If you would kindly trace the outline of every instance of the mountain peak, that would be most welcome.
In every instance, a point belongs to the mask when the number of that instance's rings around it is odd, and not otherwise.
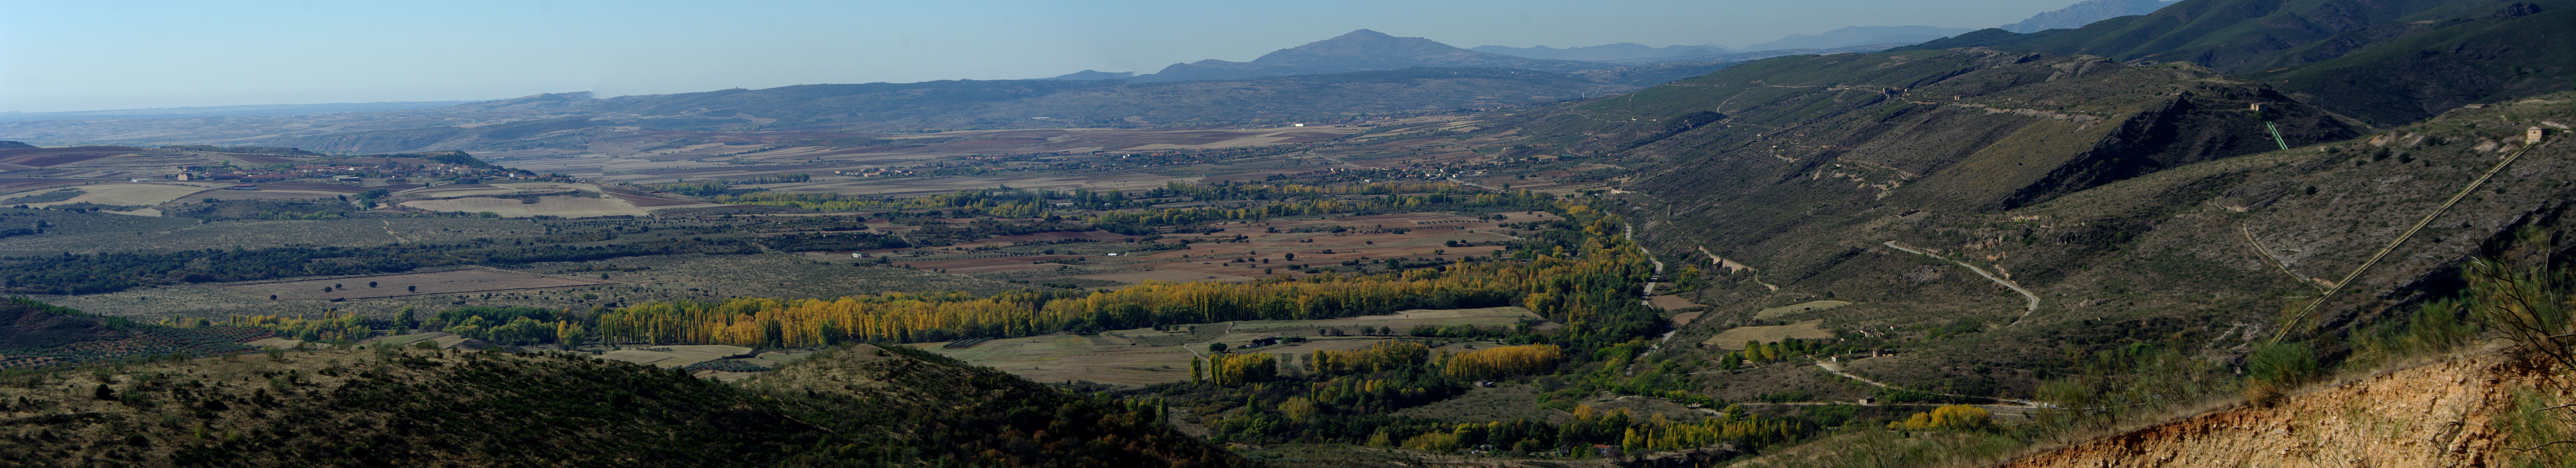
[[[1276,51],[1252,61],[1256,63],[1296,63],[1305,59],[1323,56],[1365,56],[1373,58],[1392,58],[1397,57],[1416,59],[1474,53],[1470,51],[1420,37],[1397,37],[1367,29],[1360,29],[1336,37]]]
[[[1224,79],[1398,69],[1418,67],[1513,68],[1550,71],[1559,73],[1599,67],[1593,64],[1560,60],[1539,60],[1463,49],[1421,37],[1398,37],[1368,29],[1360,29],[1331,38],[1271,52],[1249,62],[1233,62],[1211,59],[1171,65],[1154,74],[1134,77],[1133,82],[1149,82]]]

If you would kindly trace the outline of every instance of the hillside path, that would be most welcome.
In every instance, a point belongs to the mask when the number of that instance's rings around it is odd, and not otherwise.
[[[1971,270],[1991,281],[2011,289],[2027,298],[2026,310],[2021,318],[2026,318],[2031,312],[2035,312],[2040,304],[2040,298],[2033,293],[2021,287],[2016,284],[1993,275],[1980,268],[1962,261],[1950,259],[1938,255],[1899,246],[1893,240],[1882,243],[1889,247],[1952,262]],[[2020,318],[2016,318],[2015,324],[2020,323]]]
[[[1839,363],[1831,363],[1821,360],[1815,361],[1817,367],[1833,374],[1864,383],[1883,388],[1895,388],[1888,385],[1845,372]],[[2038,407],[2037,403],[2033,401],[2002,398],[1933,393],[1940,395],[1968,398],[1983,398],[2014,403],[2027,407]],[[1977,405],[1981,406],[1991,406],[1989,405]]]

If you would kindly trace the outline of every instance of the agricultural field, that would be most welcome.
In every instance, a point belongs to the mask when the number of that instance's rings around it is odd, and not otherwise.
[[[1835,337],[1834,333],[1820,328],[1824,320],[1816,319],[1786,325],[1737,327],[1726,330],[1702,342],[1706,346],[1713,346],[1727,350],[1743,350],[1747,341],[1757,341],[1765,343],[1773,343],[1787,338],[1810,339],[1826,339]]]
[[[535,203],[528,203],[515,199],[480,197],[457,198],[403,202],[400,206],[435,212],[494,213],[500,216],[516,218],[538,216],[570,217],[637,216],[649,213],[622,199],[557,196],[544,196]]]
[[[1364,316],[1342,319],[1275,321],[1245,321],[1175,326],[1166,332],[1149,328],[1109,331],[1091,335],[1059,334],[986,340],[963,348],[945,348],[952,342],[916,343],[918,348],[976,364],[992,367],[1040,382],[1089,381],[1123,387],[1188,380],[1190,359],[1207,355],[1210,343],[1225,343],[1233,353],[1269,353],[1306,354],[1321,351],[1349,351],[1393,340],[1413,340],[1401,336],[1415,326],[1477,325],[1506,327],[1541,318],[1520,307],[1442,310],[1409,310],[1390,315]],[[1398,337],[1360,336],[1323,336],[1324,330],[1339,330],[1348,335],[1361,335],[1361,327],[1392,327]],[[1245,348],[1256,339],[1303,337],[1305,342]],[[1499,345],[1479,342],[1451,343],[1439,349],[1459,351]],[[1539,329],[1553,329],[1559,326],[1546,322]]]
[[[58,190],[78,190],[81,194],[68,200],[49,202],[26,203],[31,209],[57,205],[87,203],[102,205],[137,207],[157,205],[180,199],[190,195],[231,185],[206,182],[147,182],[143,183],[110,183],[96,184]],[[25,197],[33,194],[12,194],[11,197]]]
[[[1657,295],[1649,299],[1651,305],[1661,309],[1670,310],[1679,310],[1703,307],[1707,306],[1695,303],[1686,298],[1672,295]]]
[[[1014,257],[1017,263],[974,255],[998,255],[989,251],[956,252],[915,248],[869,250],[870,255],[889,256],[890,264],[957,273],[974,273],[1013,270],[1035,270],[1009,277],[1039,282],[1079,279],[1135,284],[1151,281],[1176,282],[1244,282],[1279,276],[1293,277],[1326,272],[1347,273],[1384,272],[1393,260],[1415,265],[1455,262],[1468,255],[1491,255],[1500,243],[1522,239],[1521,230],[1499,226],[1508,223],[1549,222],[1563,219],[1543,212],[1502,214],[1503,220],[1480,220],[1468,214],[1423,212],[1334,218],[1215,224],[1216,232],[1164,234],[1152,244],[1113,241],[1137,238],[1094,231],[1081,236],[1094,241],[1063,244],[1001,242],[1016,239],[997,237],[974,245],[991,245],[1006,253],[1051,253],[1084,257],[1075,265],[1033,263],[1064,257]]]
[[[251,295],[275,295],[280,300],[328,300],[334,302],[352,299],[370,299],[420,295],[463,294],[605,285],[615,283],[567,276],[551,276],[484,268],[466,268],[446,271],[349,277],[232,285],[225,287]]]
[[[321,247],[355,247],[402,243],[450,244],[481,238],[534,235],[545,232],[545,226],[528,220],[437,217],[350,218],[329,220],[227,220],[207,222],[185,218],[157,218],[27,209],[0,208],[0,227],[23,227],[41,221],[48,225],[47,233],[0,238],[0,255],[54,255],[66,252],[87,253],[253,248],[293,245]]]

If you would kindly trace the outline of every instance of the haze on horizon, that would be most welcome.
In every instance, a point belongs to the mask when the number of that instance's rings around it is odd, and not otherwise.
[[[508,2],[77,2],[0,4],[0,16],[16,19],[0,33],[0,111],[34,112],[266,104],[497,99],[546,92],[592,91],[601,96],[675,93],[802,84],[1036,78],[1084,70],[1154,72],[1169,64],[1207,59],[1246,61],[1273,51],[1365,28],[1399,36],[1425,37],[1462,48],[1482,45],[1575,47],[1627,42],[1657,46],[1713,42],[1732,47],[1849,26],[1919,25],[1984,28],[2073,4],[2072,0],[1982,0],[1963,4],[1880,0],[1833,0],[1795,3],[1748,1],[1634,1],[1608,5],[1555,1],[1424,1],[1393,4],[1341,0],[1295,3],[1022,0],[987,4],[780,2],[753,5],[582,1]]]

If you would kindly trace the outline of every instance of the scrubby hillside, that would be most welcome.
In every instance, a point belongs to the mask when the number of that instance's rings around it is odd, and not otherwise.
[[[1853,363],[1854,372],[1883,382],[1980,394],[2027,395],[2040,382],[2078,370],[2083,360],[2073,356],[2129,342],[2188,342],[2222,360],[2242,352],[2237,345],[2278,333],[2285,309],[2305,307],[2330,286],[2350,282],[2298,324],[2330,330],[2366,325],[2459,290],[2457,265],[2517,228],[2556,230],[2571,198],[2569,145],[2545,142],[2481,183],[2480,178],[2519,148],[2526,129],[2576,123],[2576,95],[2564,94],[2504,106],[2456,111],[2440,119],[2367,138],[2148,169],[2162,169],[2005,210],[2034,187],[2067,187],[2079,184],[2028,185],[2010,177],[2023,167],[2090,168],[2150,157],[2105,158],[2102,165],[2063,163],[2086,149],[2040,147],[2001,154],[1979,166],[1893,166],[1942,153],[1927,151],[1863,151],[1878,140],[1835,141],[1834,122],[1787,128],[1783,148],[1807,142],[1801,152],[1772,156],[1769,143],[1751,139],[1702,158],[1734,172],[1677,172],[1638,183],[1631,210],[1660,218],[1639,236],[1670,256],[1706,263],[1716,256],[1749,268],[1721,275],[1697,299],[1717,309],[1682,330],[1681,337],[1702,336],[1755,321],[1826,320],[1825,327],[1912,352]],[[1759,309],[1826,297],[1856,302],[1844,308],[1757,317]],[[2477,187],[2360,274],[2352,272],[2474,182]],[[2214,127],[2259,127],[2259,121],[2215,119]],[[1929,328],[1941,323],[1963,324],[1966,335]],[[2010,181],[1982,191],[1971,182]],[[2237,112],[2222,107],[2185,116]],[[1903,133],[1852,131],[1881,138]]]
[[[257,349],[242,343],[272,335],[268,330],[239,327],[211,326],[185,328],[134,323],[121,318],[102,318],[75,310],[20,298],[0,301],[0,369],[18,369],[106,360],[167,357],[173,355],[200,356],[247,351]]]
[[[1897,50],[1973,47],[2067,55],[2090,54],[2130,63],[2190,62],[2253,80],[2277,84],[2283,91],[2301,94],[2313,103],[2387,127],[2428,118],[2463,104],[2512,100],[2539,93],[2567,90],[2565,76],[2576,68],[2567,32],[2576,18],[2576,1],[2461,0],[2358,1],[2354,0],[2187,0],[2145,15],[2112,18],[2080,28],[2019,34],[1991,28]]]
[[[2002,466],[2011,468],[2198,466],[2356,467],[2524,466],[2515,461],[2536,463],[2530,466],[2564,466],[2576,448],[2546,447],[2566,427],[2548,407],[2576,399],[2567,389],[2555,365],[2542,358],[2487,353],[2369,376],[2290,397],[2274,406],[2240,406],[2186,417],[2012,460]]]
[[[780,372],[877,382],[876,386],[805,387],[803,382],[774,382],[746,389],[669,371],[572,354],[523,354],[406,349],[338,350],[146,362],[6,375],[0,395],[0,465],[75,465],[378,466],[412,464],[467,466],[825,466],[1041,464],[1048,461],[1083,466],[1221,466],[1239,464],[1231,455],[1198,441],[1169,435],[1145,405],[1063,394],[1011,376],[906,351],[877,356],[877,348],[855,345]],[[1005,425],[1037,416],[1052,424],[1011,433]]]

